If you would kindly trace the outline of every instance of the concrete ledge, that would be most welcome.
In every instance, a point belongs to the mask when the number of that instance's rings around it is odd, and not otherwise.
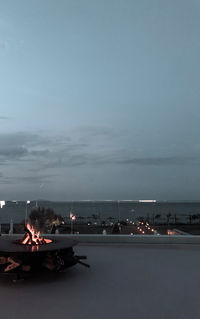
[[[57,236],[72,238],[80,243],[98,243],[102,244],[107,243],[111,243],[109,244],[115,243],[122,244],[120,243],[129,244],[127,243],[134,244],[200,244],[200,235],[109,235],[87,234],[58,234],[54,235],[48,234],[42,234],[40,235],[49,238]],[[23,237],[23,234],[13,234],[10,236]],[[7,234],[2,234],[2,237],[7,237]]]
[[[80,235],[56,235],[59,236],[67,236],[76,240],[81,243],[116,243],[149,244],[200,244],[200,236],[196,236],[190,235],[186,236],[178,235],[171,236],[167,235],[84,235],[78,234]]]

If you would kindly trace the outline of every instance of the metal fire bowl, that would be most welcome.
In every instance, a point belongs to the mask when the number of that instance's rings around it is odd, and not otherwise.
[[[44,238],[51,239],[53,243],[38,245],[26,245],[15,243],[15,240],[20,239],[24,236],[22,235],[17,235],[19,236],[14,235],[11,235],[7,236],[1,236],[0,239],[0,254],[3,253],[3,254],[8,253],[35,253],[53,251],[65,249],[75,246],[78,242],[74,240],[66,237],[50,235],[43,236]]]

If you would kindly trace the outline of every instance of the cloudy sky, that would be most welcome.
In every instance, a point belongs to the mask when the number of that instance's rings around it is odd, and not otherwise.
[[[200,2],[196,0],[56,0],[0,0],[0,199],[30,199],[41,198],[59,200],[94,199],[200,199],[200,62]]]

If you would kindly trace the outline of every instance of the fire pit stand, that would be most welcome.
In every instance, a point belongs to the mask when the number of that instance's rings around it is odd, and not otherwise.
[[[27,274],[31,274],[37,272],[63,272],[67,268],[72,266],[78,263],[87,267],[91,267],[82,261],[87,256],[79,256],[75,255],[73,248],[77,243],[75,240],[70,239],[63,236],[48,235],[49,240],[50,238],[50,243],[46,244],[22,244],[20,239],[16,239],[16,236],[8,235],[10,236],[0,236],[0,275],[12,275],[16,279],[24,278]]]

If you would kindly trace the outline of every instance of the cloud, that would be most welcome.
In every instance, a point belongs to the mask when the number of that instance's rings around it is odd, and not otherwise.
[[[8,133],[0,134],[0,148],[5,147],[22,147],[34,145],[35,143],[38,144],[38,143],[41,139],[41,137],[36,134],[29,133],[25,132],[17,132],[15,133]]]
[[[4,42],[0,42],[0,49],[5,49],[6,47],[6,43]]]
[[[52,179],[52,178],[56,176],[55,174],[48,174],[44,175],[40,174],[39,176],[34,175],[24,176],[16,177],[16,181],[28,183],[32,183],[41,184],[46,182],[50,182]]]
[[[0,158],[2,157],[8,159],[15,159],[21,157],[22,157],[28,154],[28,150],[26,148],[22,147],[9,147],[1,149],[0,150]]]
[[[41,134],[30,133],[24,132],[17,132],[15,133],[0,134],[0,165],[15,165],[17,164],[23,166],[26,164],[26,168],[31,171],[37,171],[38,169],[51,168],[60,166],[62,167],[67,165],[74,166],[79,165],[84,163],[78,159],[82,154],[82,150],[87,148],[89,144],[77,141],[73,142],[69,136],[63,135],[46,136]]]
[[[29,152],[29,155],[32,155],[37,157],[41,157],[48,156],[50,153],[51,152],[47,149],[43,149],[45,150],[34,150]]]
[[[10,118],[5,116],[0,116],[0,120],[8,120]]]
[[[52,181],[52,177],[53,178],[57,175],[53,174],[39,174],[41,175],[36,175],[18,176],[12,176],[3,177],[3,175],[0,175],[1,179],[0,177],[0,184],[18,184],[22,183],[29,184],[38,184],[48,183]]]
[[[92,136],[90,137],[97,136],[105,136],[107,137],[116,136],[119,134],[113,128],[104,126],[98,126],[87,125],[83,126],[80,126],[73,130],[72,129],[72,134],[75,133],[77,134],[78,133],[82,135],[83,136]]]
[[[0,42],[0,51],[4,51],[8,49],[9,45],[8,40],[3,40],[1,41]]]
[[[151,166],[182,165],[200,165],[200,156],[197,154],[193,156],[180,155],[157,157],[146,156],[142,157],[137,157],[137,150],[133,150],[129,148],[119,149],[121,145],[118,141],[118,136],[114,133],[112,129],[101,127],[97,128],[93,127],[85,127],[74,130],[70,133],[66,134],[45,135],[41,133],[33,133],[21,132],[5,134],[0,134],[0,165],[6,165],[6,168],[13,168],[17,167],[17,169],[27,173],[48,172],[56,172],[62,171],[63,168],[83,166],[93,166],[114,165],[125,166],[129,165]],[[94,136],[101,136],[101,142],[98,144]],[[28,174],[27,180],[32,180]],[[33,181],[38,178],[32,176]],[[112,140],[108,138],[112,136]],[[24,176],[24,181],[27,179]]]
[[[89,126],[80,126],[75,129],[74,129],[69,133],[73,136],[78,137],[80,142],[87,143],[91,143],[91,142],[99,144],[100,143],[103,141],[106,145],[106,142],[113,140],[118,137],[119,139],[121,132],[117,131],[114,129],[110,127],[102,126],[92,126],[87,125]]]
[[[179,165],[196,164],[200,164],[200,157],[196,156],[197,157],[178,156],[173,156],[169,157],[157,157],[135,158],[131,158],[119,160],[118,159],[117,163],[122,164],[126,164],[145,165],[152,165],[156,166],[165,165]]]

